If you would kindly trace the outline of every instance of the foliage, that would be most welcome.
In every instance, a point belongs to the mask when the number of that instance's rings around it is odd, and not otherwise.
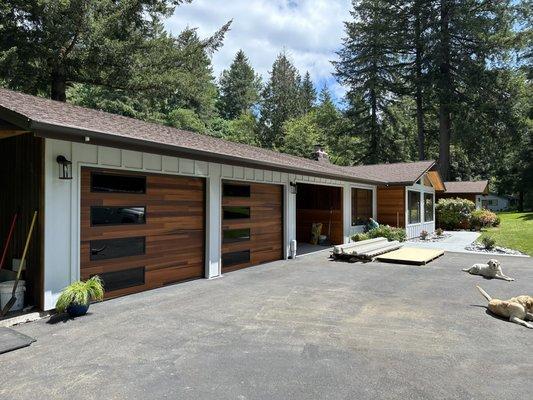
[[[420,237],[422,240],[426,240],[429,235],[428,231],[424,230],[423,229],[420,233]]]
[[[260,98],[261,82],[260,76],[256,74],[250,64],[248,59],[243,51],[239,49],[229,69],[223,71],[219,80],[220,92],[218,107],[223,118],[232,120],[238,118],[241,114],[250,112],[253,106],[257,104]]]
[[[438,236],[442,236],[444,232],[442,228],[438,228],[435,230],[435,234]]]
[[[482,228],[493,227],[497,220],[497,215],[489,210],[476,210],[471,213],[470,220],[470,226],[474,229],[479,230]]]
[[[518,250],[530,255],[533,256],[533,232],[533,212],[504,212],[497,215],[501,218],[501,223],[499,227],[489,228],[483,231],[481,237],[490,236],[497,240],[498,245]]]
[[[357,233],[351,237],[352,241],[356,242],[360,241],[367,240],[369,239],[369,235],[366,233]]]
[[[241,114],[238,118],[231,120],[226,120],[222,118],[216,118],[211,121],[209,128],[209,134],[215,136],[234,142],[258,146],[260,145],[259,140],[258,125],[255,116],[248,112]]]
[[[194,111],[190,109],[180,108],[176,108],[168,113],[167,120],[167,124],[180,129],[201,133],[206,133],[206,125]]]
[[[294,118],[286,121],[283,126],[284,139],[283,143],[280,147],[281,151],[286,153],[308,158],[312,157],[314,149],[314,145],[321,142],[321,131],[316,120],[316,114],[312,112],[299,117]]]
[[[439,199],[436,205],[436,221],[439,226],[445,229],[465,229],[469,227],[471,213],[475,208],[475,204],[469,200],[458,198],[451,198],[449,199]]]
[[[406,233],[405,229],[401,228],[392,227],[387,225],[380,225],[380,226],[371,230],[367,232],[368,238],[373,238],[384,237],[391,241],[396,240],[402,242],[406,240]]]
[[[89,304],[90,301],[102,301],[104,294],[104,288],[101,279],[96,275],[84,282],[80,281],[75,282],[68,286],[63,290],[56,303],[56,310],[59,312],[64,312],[72,304],[84,305]]]
[[[496,241],[493,237],[489,236],[483,236],[481,240],[482,243],[485,248],[489,250],[493,249],[496,243]]]

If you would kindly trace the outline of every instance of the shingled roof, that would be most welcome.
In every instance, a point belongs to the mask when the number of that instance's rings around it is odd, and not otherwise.
[[[357,182],[363,182],[379,184],[383,182],[343,167],[285,154],[244,144],[231,142],[217,138],[131,118],[20,93],[0,88],[0,118],[25,130],[31,131],[41,136],[73,141],[84,141],[86,137],[90,138],[90,143],[133,149],[164,154],[169,154],[235,165],[248,166]]]
[[[484,180],[480,181],[461,181],[445,182],[446,189],[446,193],[465,193],[480,194],[484,194],[488,193],[488,180]]]
[[[436,163],[434,160],[429,160],[425,161],[397,163],[355,166],[346,168],[356,175],[362,175],[366,176],[370,179],[392,185],[410,185],[414,183],[422,177],[422,175],[434,167]]]

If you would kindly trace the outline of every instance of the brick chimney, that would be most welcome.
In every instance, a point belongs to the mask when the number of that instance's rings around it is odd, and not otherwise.
[[[315,144],[314,149],[314,158],[316,161],[329,163],[329,158],[328,154],[324,150],[322,145],[320,144]]]

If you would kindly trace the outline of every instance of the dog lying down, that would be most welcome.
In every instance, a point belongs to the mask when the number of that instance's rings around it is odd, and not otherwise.
[[[473,264],[470,268],[462,269],[462,271],[467,272],[473,275],[479,275],[483,276],[487,278],[496,278],[508,281],[514,281],[514,278],[504,275],[501,268],[500,262],[494,259],[490,259],[486,264]]]
[[[507,318],[512,322],[522,325],[533,330],[533,324],[526,322],[526,320],[533,321],[533,297],[525,295],[523,295],[506,300],[492,299],[489,294],[480,287],[476,286],[483,296],[489,301],[488,308],[491,312],[501,317]]]

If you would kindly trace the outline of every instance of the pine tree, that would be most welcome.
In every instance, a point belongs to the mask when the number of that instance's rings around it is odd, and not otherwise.
[[[348,90],[347,97],[349,105],[348,114],[361,134],[367,138],[367,147],[364,161],[370,163],[376,163],[384,160],[381,148],[387,144],[383,137],[382,121],[387,112],[387,108],[393,103],[395,93],[398,89],[398,74],[399,58],[397,54],[398,39],[394,36],[396,20],[395,15],[388,2],[383,0],[353,0],[352,20],[345,23],[346,36],[343,40],[343,46],[338,53],[340,60],[334,63],[336,76],[340,83],[346,86]]]
[[[301,86],[300,94],[301,104],[301,109],[302,113],[306,113],[312,110],[313,106],[315,105],[316,99],[316,92],[310,76],[309,72],[307,71],[303,79]]]
[[[250,64],[248,59],[243,51],[239,49],[229,69],[223,71],[219,80],[220,96],[218,106],[221,116],[227,119],[233,119],[237,118],[242,114],[250,111],[255,104],[260,100],[261,80]]]
[[[261,112],[260,123],[261,121],[261,142],[264,147],[271,148],[280,148],[283,144],[283,124],[291,118],[296,117],[302,114],[300,104],[300,75],[285,53],[280,53],[273,64],[269,79],[264,88],[262,93]]]

